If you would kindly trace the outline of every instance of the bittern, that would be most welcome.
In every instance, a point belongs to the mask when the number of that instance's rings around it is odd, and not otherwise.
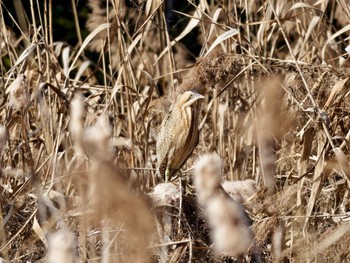
[[[195,147],[197,146],[199,138],[198,121],[197,111],[194,103],[199,99],[204,98],[204,96],[195,91],[186,91],[179,97],[178,101],[173,104],[168,113],[163,120],[159,131],[156,145],[157,151],[157,167],[159,178],[165,178],[166,182],[181,168],[192,153]]]

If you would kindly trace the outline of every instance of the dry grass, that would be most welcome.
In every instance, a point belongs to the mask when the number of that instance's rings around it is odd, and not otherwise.
[[[349,261],[350,171],[350,101],[349,60],[350,4],[346,0],[323,1],[304,0],[300,1],[185,1],[186,13],[175,13],[184,27],[166,27],[168,10],[162,1],[86,1],[92,10],[86,26],[91,32],[85,39],[81,35],[81,22],[76,12],[82,3],[72,6],[78,41],[77,46],[70,46],[52,34],[52,1],[45,1],[39,6],[31,0],[28,9],[15,1],[15,14],[9,12],[6,0],[1,6],[0,21],[1,56],[0,69],[2,87],[0,100],[1,204],[0,257],[7,262],[54,262],[54,257],[66,262],[205,262],[232,261],[229,257],[219,258],[211,252],[210,234],[202,212],[196,203],[193,189],[179,180],[165,189],[179,189],[181,196],[162,194],[164,200],[153,205],[151,192],[159,182],[155,172],[156,160],[155,148],[157,129],[169,106],[179,92],[195,88],[207,97],[201,104],[200,123],[201,132],[199,144],[183,169],[182,177],[192,178],[188,169],[199,155],[214,151],[222,158],[225,180],[254,180],[259,190],[244,204],[253,223],[252,227],[263,262],[334,262]],[[182,40],[188,35],[202,47],[194,64],[194,56]],[[98,61],[90,61],[87,50],[99,53]]]

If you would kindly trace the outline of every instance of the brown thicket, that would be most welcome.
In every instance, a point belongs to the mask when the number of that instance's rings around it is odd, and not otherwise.
[[[54,258],[67,262],[228,262],[234,260],[258,261],[249,251],[239,258],[232,258],[230,253],[222,254],[211,251],[215,237],[202,206],[198,206],[192,180],[194,160],[201,155],[214,152],[221,158],[224,187],[237,202],[241,202],[251,220],[250,231],[263,262],[349,262],[350,226],[349,222],[350,150],[350,91],[349,70],[350,42],[350,4],[344,0],[320,1],[307,0],[225,1],[184,1],[185,12],[177,12],[175,26],[166,24],[169,11],[163,1],[103,1],[89,0],[87,7],[91,9],[86,26],[78,16],[81,1],[72,1],[73,20],[77,34],[75,47],[60,41],[59,36],[53,35],[51,1],[30,1],[27,10],[19,1],[13,1],[16,13],[9,13],[11,1],[3,1],[0,10],[1,91],[0,102],[0,190],[0,258],[6,262],[54,262]],[[188,90],[194,90],[205,96],[198,111],[199,143],[174,182],[158,185],[156,169],[156,140],[161,121],[178,95]],[[247,188],[228,188],[228,182],[245,182]],[[189,42],[202,46],[197,57],[189,48]],[[90,61],[90,51],[98,53],[98,61]],[[224,205],[219,200],[210,210],[221,212],[217,208]],[[82,25],[91,32],[88,36],[82,35]]]

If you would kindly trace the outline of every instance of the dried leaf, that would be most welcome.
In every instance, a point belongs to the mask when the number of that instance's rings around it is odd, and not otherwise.
[[[68,76],[71,71],[74,67],[74,66],[82,52],[93,39],[94,38],[95,38],[98,33],[111,27],[113,25],[109,23],[104,23],[99,26],[88,35],[84,41],[81,47],[77,53],[69,69],[68,68],[67,78],[68,80]]]
[[[350,30],[350,25],[348,25],[342,28],[342,29],[338,31],[334,34],[330,36],[324,44],[323,49],[322,47],[321,57],[322,55],[322,60],[325,61],[325,54],[327,45],[337,37]]]
[[[191,17],[191,19],[184,30],[169,44],[161,53],[157,58],[155,62],[154,63],[155,66],[157,63],[170,49],[172,47],[177,43],[195,28],[198,24],[200,20],[205,9],[205,7],[203,4],[199,4],[194,13]]]
[[[33,222],[32,228],[33,230],[39,238],[44,244],[46,247],[47,249],[48,247],[48,242],[46,238],[46,233],[43,229],[39,224],[36,216],[35,215]]]
[[[338,93],[341,91],[345,84],[349,79],[349,77],[338,82],[334,85],[326,102],[324,106],[325,109],[329,107],[331,103]]]
[[[236,35],[238,35],[239,31],[236,29],[234,28],[224,33],[217,38],[208,50],[206,54],[203,56],[207,56],[217,45],[221,43],[225,40],[230,38]]]
[[[69,47],[65,47],[62,52],[62,58],[63,68],[63,72],[66,77],[68,77],[69,71],[69,57],[70,47],[68,46]]]

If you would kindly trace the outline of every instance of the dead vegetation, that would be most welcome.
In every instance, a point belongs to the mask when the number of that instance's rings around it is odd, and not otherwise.
[[[37,2],[30,0],[27,8],[18,0],[14,6],[15,14],[9,11],[10,2],[3,2],[0,9],[1,68],[0,129],[1,174],[0,255],[5,262],[104,262],[205,262],[259,261],[249,252],[239,258],[214,254],[205,212],[196,202],[196,193],[192,186],[192,163],[202,154],[215,152],[223,159],[222,169],[225,181],[252,180],[258,188],[248,192],[234,189],[231,194],[240,196],[252,223],[252,233],[262,262],[346,262],[350,260],[349,188],[350,184],[350,107],[349,54],[350,46],[350,4],[344,0],[316,1],[311,0],[295,1],[184,1],[184,11],[172,14],[180,26],[167,24],[170,1],[86,1],[92,10],[86,24],[91,33],[83,37],[78,9],[84,4],[80,1],[71,1],[78,42],[73,47],[52,33],[52,1]],[[200,142],[173,185],[160,185],[156,173],[156,135],[161,121],[178,93],[194,89],[207,97],[200,103]],[[199,54],[193,54],[185,40],[187,36],[202,47]],[[89,59],[90,50],[98,54],[97,60]]]

